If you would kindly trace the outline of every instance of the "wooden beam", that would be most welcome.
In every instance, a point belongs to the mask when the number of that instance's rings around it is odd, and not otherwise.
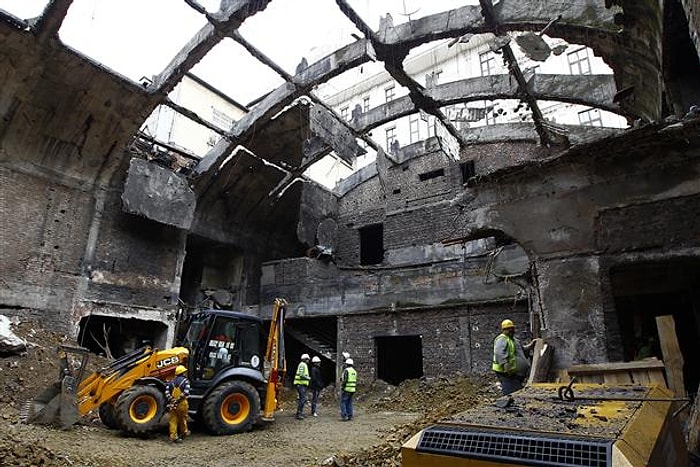
[[[660,345],[665,366],[669,389],[678,397],[685,397],[686,393],[683,377],[683,370],[684,360],[679,346],[675,328],[675,319],[670,315],[656,317],[657,328],[660,341]]]

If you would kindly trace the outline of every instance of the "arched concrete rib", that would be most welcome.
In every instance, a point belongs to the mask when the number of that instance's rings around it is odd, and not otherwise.
[[[620,28],[615,23],[615,15],[621,12],[620,7],[605,8],[604,2],[592,2],[588,0],[556,1],[551,0],[532,2],[502,1],[494,6],[495,18],[501,28],[510,31],[524,30],[540,31],[555,17],[561,17],[548,31],[556,31],[556,37],[568,38],[559,35],[571,31],[572,37],[583,38],[582,31],[587,31],[589,36],[599,38],[601,34],[616,34]],[[388,45],[411,48],[427,42],[456,37],[469,33],[479,34],[492,31],[483,18],[481,5],[471,5],[430,15],[401,24],[382,32],[379,36],[379,40]]]
[[[530,94],[538,100],[551,100],[583,105],[630,116],[612,102],[616,89],[613,75],[535,75],[528,81]],[[440,106],[484,100],[507,99],[520,99],[517,83],[509,75],[503,74],[482,77],[478,77],[442,84],[426,91]],[[352,127],[358,132],[366,132],[381,125],[419,111],[407,95],[398,99],[371,109],[351,122]]]
[[[226,8],[206,17],[210,21],[198,31],[160,74],[154,78],[153,83],[149,86],[149,90],[166,94],[170,92],[190,69],[195,65],[216,45],[231,32],[236,30],[247,18],[266,8],[270,0],[241,0],[234,2],[226,2],[222,5]]]

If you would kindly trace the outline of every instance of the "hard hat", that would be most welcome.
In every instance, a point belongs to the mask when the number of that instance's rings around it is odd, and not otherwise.
[[[350,354],[347,352],[342,352],[342,354],[343,358],[347,360],[349,357],[350,359]]]
[[[309,360],[310,358],[308,354],[305,353],[301,355],[301,360]]]
[[[347,360],[346,358],[345,364],[348,365],[353,365],[354,363],[352,358],[348,358]]]
[[[508,329],[515,328],[515,325],[512,320],[508,319],[506,319],[502,321],[501,325],[501,329],[504,330]]]
[[[312,362],[315,363],[320,363],[321,361],[321,360],[318,356],[314,356],[312,359]]]
[[[187,372],[187,368],[186,367],[182,365],[178,365],[175,370],[175,375],[179,375]]]

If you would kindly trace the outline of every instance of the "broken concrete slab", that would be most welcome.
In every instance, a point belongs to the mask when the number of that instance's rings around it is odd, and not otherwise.
[[[167,169],[141,159],[133,158],[130,163],[129,171],[122,195],[123,209],[127,213],[137,214],[158,222],[184,229],[189,229],[192,224],[196,203],[195,194],[188,185],[185,178]]]

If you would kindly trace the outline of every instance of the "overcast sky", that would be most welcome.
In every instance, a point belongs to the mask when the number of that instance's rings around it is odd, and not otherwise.
[[[184,45],[205,23],[205,19],[182,0],[74,0],[59,34],[63,42],[95,60],[135,81],[160,73]],[[246,20],[240,31],[243,36],[292,75],[303,56],[311,62],[331,51],[354,40],[350,33],[357,33],[352,23],[344,17],[333,0],[273,0],[263,11]],[[245,104],[278,86],[282,81],[275,73],[255,60],[241,46],[226,38],[210,52],[192,71],[239,102]],[[390,12],[396,24],[437,12],[449,9],[477,1],[451,0],[348,0],[351,5],[373,29],[377,29],[380,15]],[[48,0],[0,0],[0,7],[23,20],[40,15]],[[199,0],[210,12],[218,9],[219,0]]]

